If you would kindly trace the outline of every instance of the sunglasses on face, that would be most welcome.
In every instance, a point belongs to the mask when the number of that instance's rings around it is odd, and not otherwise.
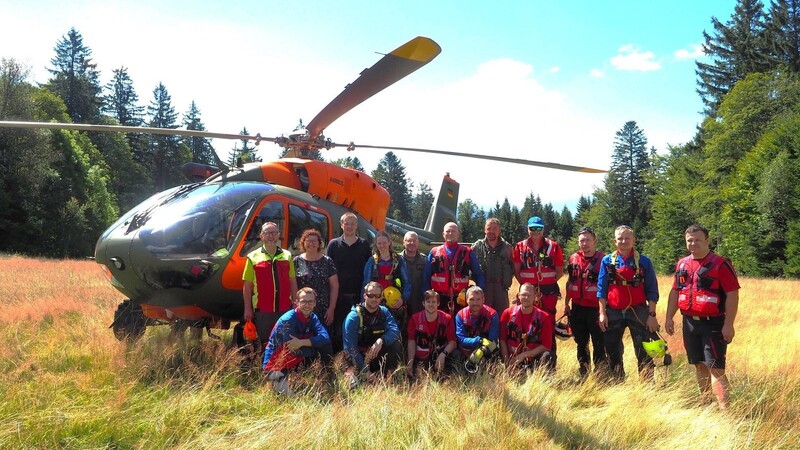
[[[382,294],[366,294],[365,293],[366,297],[373,299],[378,299],[382,297]]]

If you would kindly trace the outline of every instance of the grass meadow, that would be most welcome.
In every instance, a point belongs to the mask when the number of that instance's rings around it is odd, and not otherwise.
[[[578,384],[574,342],[559,342],[559,368],[554,376],[533,375],[523,380],[508,377],[501,368],[469,379],[426,380],[410,386],[399,379],[348,391],[339,377],[332,387],[311,374],[294,381],[296,394],[288,398],[277,395],[255,370],[243,370],[239,355],[227,347],[231,331],[222,332],[223,341],[175,339],[166,327],[150,327],[141,340],[131,345],[117,341],[108,327],[122,295],[112,288],[94,262],[46,260],[0,255],[0,448],[364,448],[588,448],[673,448],[797,448],[800,442],[800,285],[798,281],[743,279],[735,339],[729,349],[728,373],[732,386],[730,410],[722,413],[713,402],[699,398],[692,366],[688,366],[678,334],[668,340],[674,363],[670,368],[658,367],[655,381],[646,385],[631,375],[636,363],[626,334],[625,364],[630,377],[622,384],[607,387],[593,380]],[[660,280],[662,299],[666,298],[670,280],[663,276]],[[659,305],[659,321],[662,325],[666,301]]]

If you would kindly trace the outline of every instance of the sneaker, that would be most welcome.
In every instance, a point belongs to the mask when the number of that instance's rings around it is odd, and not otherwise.
[[[279,394],[287,396],[291,396],[293,392],[289,386],[286,377],[282,377],[279,381],[273,381],[273,385],[275,389]]]
[[[345,373],[345,379],[350,390],[354,389],[358,386],[359,382],[357,377],[352,373],[347,372],[349,373]]]

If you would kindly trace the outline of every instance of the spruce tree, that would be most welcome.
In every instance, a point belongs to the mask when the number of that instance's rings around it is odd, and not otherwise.
[[[183,143],[190,149],[192,156],[192,161],[205,164],[216,165],[216,155],[214,150],[207,138],[190,136],[183,139]],[[194,101],[192,101],[189,109],[184,115],[183,122],[187,130],[201,131],[205,131],[205,127],[200,116],[201,114]]]
[[[392,218],[404,222],[408,222],[412,220],[411,207],[411,195],[409,186],[410,184],[406,174],[406,170],[399,159],[394,153],[390,151],[381,159],[376,169],[370,175],[388,191],[391,199],[388,216]]]
[[[54,68],[47,70],[53,75],[45,87],[60,96],[66,105],[68,114],[74,123],[96,123],[100,115],[100,108],[102,104],[101,89],[99,82],[99,74],[91,58],[91,50],[83,44],[83,38],[77,30],[71,28],[67,34],[57,44],[55,48],[56,56],[50,61]]]
[[[768,71],[775,65],[770,53],[766,36],[766,25],[763,5],[760,0],[739,0],[729,21],[723,25],[717,18],[712,17],[713,34],[703,32],[704,39],[703,52],[712,58],[711,64],[697,61],[698,91],[706,107],[705,114],[715,118],[717,109],[724,95],[740,80],[750,73]]]
[[[629,121],[616,133],[612,157],[611,168],[606,178],[605,189],[608,194],[607,200],[609,204],[610,222],[617,225],[626,224],[633,226],[636,231],[641,233],[648,223],[649,213],[649,199],[645,176],[650,166],[647,147],[647,139],[643,131],[638,126],[635,121]]]
[[[169,135],[151,135],[150,140],[148,167],[152,173],[156,189],[160,190],[180,184],[184,181],[183,177],[180,171],[181,166],[190,159],[189,152],[177,136]],[[150,119],[148,126],[156,128],[164,128],[173,129],[178,128],[177,120],[178,115],[171,103],[171,97],[163,84],[159,83],[153,92],[153,99],[147,109]]]
[[[424,227],[432,205],[435,199],[430,186],[428,186],[425,182],[421,182],[418,187],[418,190],[415,194],[412,201],[412,217],[411,224],[420,228]]]

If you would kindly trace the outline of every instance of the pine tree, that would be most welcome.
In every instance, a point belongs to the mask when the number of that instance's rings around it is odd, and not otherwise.
[[[192,156],[192,161],[205,164],[216,165],[216,156],[215,151],[207,138],[199,137],[185,137],[182,142],[190,149]],[[192,101],[189,109],[184,115],[183,123],[187,130],[205,131],[205,127],[200,117],[201,114],[194,101]]]
[[[771,3],[767,27],[767,39],[776,60],[785,65],[793,72],[800,72],[800,0],[778,0]]]
[[[412,215],[411,224],[420,228],[424,227],[432,205],[435,199],[431,187],[424,182],[421,182],[418,187],[418,190],[414,196],[412,202]]]
[[[458,205],[457,217],[460,234],[460,242],[473,242],[483,236],[483,228],[486,217],[484,211],[477,206],[471,199],[466,199]]]
[[[649,217],[649,200],[645,176],[650,167],[647,148],[647,140],[643,131],[638,126],[635,121],[628,121],[616,134],[614,143],[615,147],[612,156],[611,168],[605,180],[605,189],[608,195],[610,222],[614,224],[627,224],[633,226],[637,233],[641,233],[648,223]]]
[[[245,139],[240,140],[241,148],[240,148],[238,143],[229,151],[229,155],[227,163],[228,165],[233,167],[237,166],[239,162],[246,163],[260,161],[260,160],[256,155],[256,147],[250,144],[250,140]],[[250,135],[247,129],[248,128],[244,127],[238,134],[244,136]]]
[[[177,136],[167,135],[152,135],[150,138],[149,159],[148,167],[153,175],[156,189],[160,190],[180,184],[184,181],[180,169],[183,164],[189,161],[190,157],[188,149],[182,144]],[[178,128],[177,119],[178,115],[171,103],[171,97],[163,84],[159,83],[152,93],[154,97],[147,109],[150,118],[149,127],[174,129]]]
[[[342,167],[350,168],[356,170],[366,173],[364,168],[358,157],[354,157],[346,156],[348,157],[338,159],[330,162],[333,164]]]
[[[143,122],[144,107],[137,104],[139,99],[134,87],[133,82],[128,73],[128,69],[124,66],[113,70],[113,78],[106,86],[107,93],[104,98],[103,110],[117,121],[120,125],[127,126],[141,126]]]
[[[390,151],[381,159],[376,169],[372,172],[371,176],[386,189],[389,193],[391,200],[389,208],[389,217],[404,222],[408,222],[412,219],[411,208],[411,195],[409,187],[409,181],[406,175],[406,170],[399,159],[394,153]]]
[[[723,96],[740,80],[750,73],[768,71],[776,65],[771,57],[766,37],[766,26],[763,5],[760,0],[739,0],[729,21],[724,25],[716,18],[712,16],[713,35],[703,31],[704,40],[703,51],[713,59],[710,64],[697,61],[698,91],[706,107],[706,115],[714,117]]]
[[[83,44],[83,38],[77,30],[71,28],[67,34],[57,44],[55,48],[56,56],[50,61],[54,68],[48,70],[53,76],[44,87],[60,96],[66,105],[68,114],[75,123],[96,123],[100,115],[100,107],[102,103],[98,72],[91,58],[91,50]]]

